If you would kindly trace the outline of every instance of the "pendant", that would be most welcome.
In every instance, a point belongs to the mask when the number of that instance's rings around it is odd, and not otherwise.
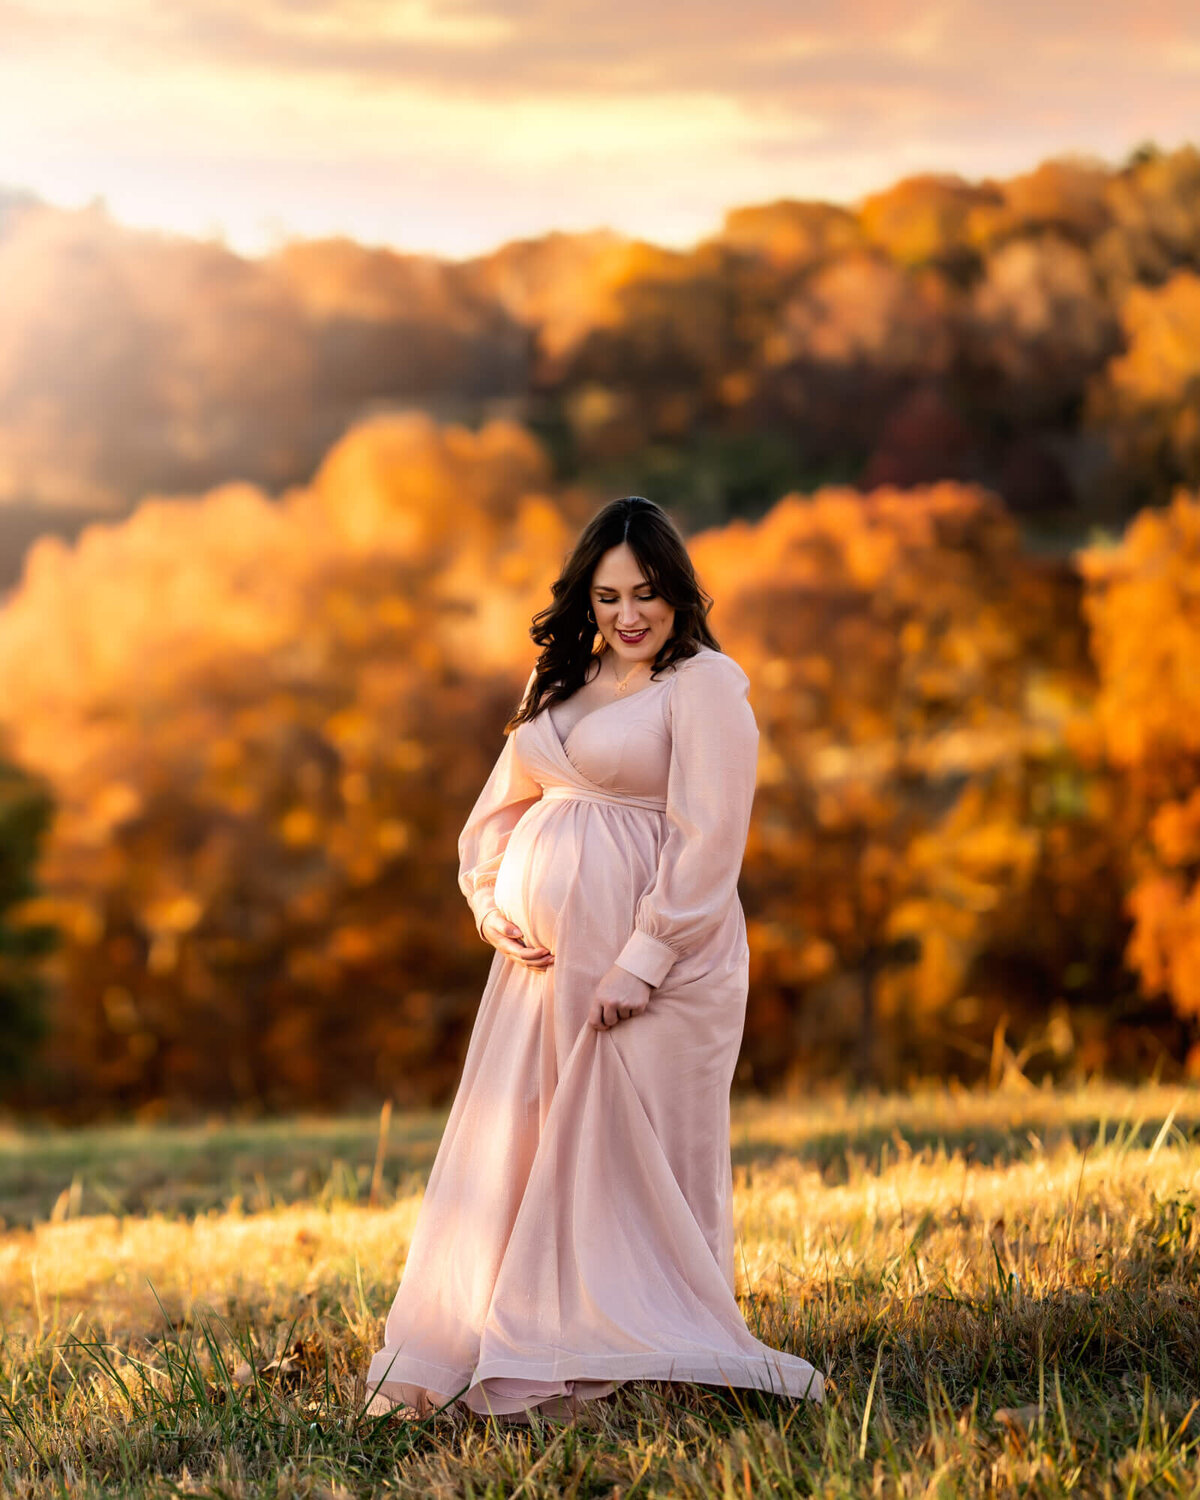
[[[635,663],[635,665],[626,675],[624,679],[617,678],[614,670],[613,676],[614,686],[614,690],[617,695],[625,695],[631,678],[638,672],[639,668],[642,663]]]

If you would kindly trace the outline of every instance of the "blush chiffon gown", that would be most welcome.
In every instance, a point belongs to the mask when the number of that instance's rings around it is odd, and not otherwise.
[[[754,793],[758,737],[745,673],[731,657],[704,646],[645,686],[588,712],[561,739],[548,709],[510,733],[459,837],[459,884],[480,924],[493,905],[556,960],[537,971],[495,951],[450,1114],[430,1175],[400,1283],[366,1376],[372,1411],[462,1403],[476,1413],[524,1421],[532,1409],[557,1417],[634,1379],[690,1382],[823,1400],[824,1377],[811,1363],[754,1339],[735,1301],[729,1099],[747,1000],[749,946],[737,886]],[[587,1023],[595,985],[614,962],[653,986],[646,1011],[602,1032]]]

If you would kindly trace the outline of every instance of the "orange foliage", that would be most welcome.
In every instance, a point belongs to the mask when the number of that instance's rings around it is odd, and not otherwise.
[[[507,246],[479,262],[477,276],[512,313],[537,329],[540,381],[559,380],[567,363],[592,332],[619,326],[624,321],[623,294],[644,279],[667,284],[690,273],[689,256],[642,241],[632,241],[607,232],[590,235],[551,234],[538,241]]]
[[[547,459],[525,432],[500,422],[474,433],[410,416],[374,420],[336,445],[310,484],[273,501],[249,485],[227,485],[198,500],[149,500],[121,525],[90,527],[74,548],[44,541],[0,618],[0,726],[21,760],[48,780],[60,805],[41,872],[44,914],[64,926],[50,1053],[61,1110],[84,1114],[127,1104],[158,1111],[186,1101],[329,1105],[388,1091],[405,1100],[439,1099],[451,1085],[486,960],[454,885],[456,838],[530,661],[528,627],[569,544],[568,496],[550,501]],[[955,1068],[1004,1015],[1038,1015],[1054,996],[1052,976],[1017,994],[980,967],[997,954],[1039,975],[1079,969],[1078,930],[1092,968],[1116,929],[1105,900],[1111,849],[1096,819],[1069,809],[1090,795],[1064,754],[1081,695],[1072,580],[1023,556],[1013,520],[987,492],[946,483],[910,492],[825,489],[808,501],[791,494],[757,524],[738,523],[691,538],[700,574],[717,599],[717,637],[749,671],[762,736],[758,799],[743,878],[754,968],[745,1064],[756,1083],[847,1067],[896,1081],[912,1069]],[[1165,848],[1185,847],[1189,826],[1165,816],[1157,833]]]
[[[1128,528],[1119,543],[1086,549],[1078,559],[1089,588],[1084,603],[1101,682],[1095,712],[1109,758],[1123,775],[1127,823],[1137,832],[1129,906],[1135,925],[1127,954],[1147,993],[1167,993],[1182,1016],[1200,1016],[1200,766],[1200,496],[1179,491],[1166,512],[1143,512]]]
[[[1159,287],[1132,286],[1120,313],[1127,346],[1125,352],[1112,360],[1090,390],[1089,420],[1103,431],[1125,469],[1161,485],[1200,482],[1200,275],[1181,270]]]
[[[1074,398],[1089,373],[1100,365],[1116,346],[1116,321],[1104,299],[1086,251],[1057,235],[1011,240],[988,256],[982,278],[973,295],[974,338],[978,365],[995,367],[1003,376],[1011,393],[1013,413],[1025,420],[1053,415],[1061,404]]]
[[[979,205],[971,213],[968,234],[982,248],[1019,235],[1052,230],[1083,245],[1099,237],[1111,222],[1108,191],[1111,174],[1105,166],[1082,160],[1063,158],[1048,160],[1029,173],[1022,174],[998,184],[998,199]]]
[[[927,175],[908,178],[888,189],[864,199],[859,214],[865,234],[900,263],[913,265],[939,261],[952,264],[970,249],[967,230],[973,211],[1001,204],[1001,192],[992,185],[974,186],[955,175]]]
[[[147,493],[193,493],[233,478],[275,486],[306,482],[330,444],[365,415],[411,405],[475,425],[498,415],[535,424],[552,439],[560,474],[660,464],[682,477],[676,498],[689,521],[720,519],[832,474],[865,481],[959,478],[985,483],[1032,513],[1116,502],[1125,512],[1197,477],[1198,425],[1188,371],[1194,332],[1185,277],[1200,272],[1200,152],[1188,146],[1168,154],[1145,149],[1116,171],[1083,161],[1051,161],[1005,182],[918,175],[867,197],[857,209],[784,200],[730,210],[721,231],[683,252],[607,233],[546,235],[459,263],[331,239],[290,244],[271,257],[246,262],[218,245],[124,230],[96,208],[73,213],[25,203],[5,218],[0,271],[8,294],[0,305],[0,588],[16,574],[3,563],[45,525],[73,532],[83,517],[123,513]],[[952,398],[963,439],[946,454],[935,425],[901,457],[884,451],[868,470],[878,434],[933,382]],[[741,453],[772,451],[747,486]],[[1105,371],[1123,329],[1130,348]],[[1114,465],[1096,437],[1114,438]]]
[[[761,733],[758,800],[744,878],[748,908],[754,913],[753,978],[757,1003],[747,1046],[761,1083],[779,1068],[780,1036],[794,1072],[844,1068],[853,1048],[859,1073],[895,1082],[912,1060],[901,1044],[959,996],[972,961],[1031,884],[1041,856],[1041,834],[1029,818],[1030,766],[1054,750],[1076,703],[1047,643],[1057,630],[1055,585],[1022,556],[1015,526],[993,495],[948,484],[908,492],[824,490],[807,500],[789,495],[757,525],[740,523],[693,538],[692,554],[718,604],[712,617],[721,642],[748,668]]]
[[[48,780],[60,805],[42,871],[48,913],[66,928],[51,1053],[64,1107],[86,1112],[110,1101],[163,1107],[183,1099],[295,1106],[387,1091],[412,1100],[435,1098],[452,1080],[454,1041],[477,997],[479,947],[459,902],[451,906],[460,819],[491,764],[490,746],[528,671],[528,625],[567,546],[565,522],[542,493],[545,458],[521,430],[497,423],[476,434],[414,417],[376,420],[335,447],[311,486],[274,503],[247,485],[228,486],[196,501],[148,501],[121,525],[90,527],[75,548],[43,542],[0,620],[0,714],[14,752]]]
[[[1134,281],[1161,282],[1179,265],[1197,266],[1200,261],[1200,151],[1194,146],[1183,146],[1171,154],[1152,150],[1111,177],[1107,186],[1107,198],[1113,222],[1093,247],[1097,267],[1115,293],[1124,292]]]
[[[755,257],[780,270],[808,267],[856,247],[862,242],[862,231],[853,212],[830,204],[779,200],[771,203],[733,209],[726,214],[722,230],[715,240],[744,255]]]
[[[779,364],[798,359],[831,364],[871,366],[875,370],[936,371],[946,368],[953,349],[952,311],[955,301],[946,283],[932,274],[910,275],[878,256],[862,253],[844,256],[816,276],[783,309],[778,330],[764,350],[768,363]]]

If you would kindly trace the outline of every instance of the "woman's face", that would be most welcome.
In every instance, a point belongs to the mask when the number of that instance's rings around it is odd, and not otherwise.
[[[662,599],[645,579],[635,556],[627,543],[621,543],[603,554],[594,570],[590,590],[590,599],[598,630],[618,658],[631,665],[640,660],[652,661],[673,631],[675,610]]]

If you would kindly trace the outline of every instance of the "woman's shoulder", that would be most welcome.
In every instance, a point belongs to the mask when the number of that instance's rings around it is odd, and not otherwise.
[[[676,675],[695,675],[706,680],[715,679],[720,676],[742,688],[749,688],[749,678],[738,662],[727,654],[701,643],[695,652],[675,663]]]

